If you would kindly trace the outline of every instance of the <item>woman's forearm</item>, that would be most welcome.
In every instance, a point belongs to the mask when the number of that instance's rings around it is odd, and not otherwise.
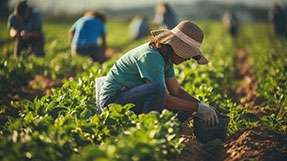
[[[186,100],[173,96],[167,94],[165,102],[165,106],[169,107],[176,110],[181,110],[188,111],[197,112],[198,108],[198,102],[195,98],[195,101],[194,99],[190,100]]]

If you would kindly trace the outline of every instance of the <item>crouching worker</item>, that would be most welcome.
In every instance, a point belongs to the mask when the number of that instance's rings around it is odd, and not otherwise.
[[[89,11],[85,13],[83,17],[79,18],[72,26],[69,31],[69,41],[71,42],[71,46],[72,54],[76,54],[77,53],[82,55],[89,56],[95,62],[104,63],[107,59],[105,55],[106,49],[107,49],[106,36],[106,17],[103,11]]]
[[[100,92],[100,99],[99,103],[102,108],[106,108],[111,103],[115,103],[123,105],[128,103],[132,103],[135,105],[131,110],[135,112],[136,114],[147,113],[151,111],[161,111],[166,108],[178,114],[179,120],[184,121],[188,119],[191,116],[192,112],[197,112],[204,122],[209,125],[213,125],[218,123],[218,117],[213,107],[202,103],[187,92],[181,88],[175,76],[174,65],[177,65],[192,58],[196,60],[198,64],[208,64],[207,60],[200,51],[200,46],[203,40],[203,32],[198,26],[188,21],[181,21],[173,30],[165,29],[151,31],[152,37],[151,41],[143,44],[131,50],[122,56],[113,66],[107,75],[107,78]]]
[[[45,55],[44,50],[44,45],[45,41],[44,34],[42,30],[43,23],[41,14],[36,10],[28,6],[27,2],[25,0],[21,0],[23,1],[20,1],[15,5],[14,12],[10,14],[9,18],[8,19],[8,27],[10,31],[10,36],[15,39],[15,43],[14,54],[15,57],[19,57],[24,49],[27,50],[28,54],[34,53],[37,56],[43,56]]]

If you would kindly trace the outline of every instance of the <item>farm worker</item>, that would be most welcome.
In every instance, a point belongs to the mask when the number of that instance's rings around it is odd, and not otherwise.
[[[147,17],[146,16],[138,15],[139,16],[135,16],[132,20],[129,25],[129,35],[132,40],[136,40],[149,35],[149,25],[147,19]]]
[[[231,35],[232,37],[236,37],[238,33],[239,25],[239,21],[236,14],[233,12],[228,10],[228,11],[225,12],[222,18],[223,25],[225,26]]]
[[[168,3],[164,2],[164,3],[158,5],[156,8],[154,20],[155,24],[160,25],[158,26],[162,29],[170,29],[174,28],[177,24],[178,23],[177,16],[173,9],[172,8]]]
[[[282,36],[287,37],[287,13],[278,5],[280,4],[275,4],[272,11],[269,12],[269,18],[271,22],[273,25],[274,31],[277,36]]]
[[[71,42],[71,46],[72,54],[76,54],[76,53],[90,57],[95,61],[102,63],[107,60],[105,53],[107,47],[106,42],[106,28],[105,24],[106,22],[106,18],[105,14],[101,11],[89,11],[84,14],[84,16],[80,18],[74,23],[69,31],[69,41]]]
[[[212,106],[202,103],[182,88],[175,77],[174,66],[180,64],[185,61],[192,59],[196,60],[198,64],[206,64],[209,62],[201,52],[200,47],[204,36],[202,30],[194,23],[185,20],[181,22],[172,30],[166,29],[155,30],[151,31],[152,37],[150,41],[139,46],[129,51],[117,60],[107,75],[100,92],[100,98],[99,103],[101,108],[106,108],[111,103],[115,103],[123,105],[128,103],[132,103],[135,105],[131,110],[135,112],[136,114],[147,113],[151,111],[161,111],[165,108],[169,109],[178,114],[179,120],[184,121],[188,119],[191,116],[192,112],[197,112],[205,123],[209,125],[213,125],[218,123],[218,118],[215,110]]]
[[[7,25],[10,31],[10,36],[15,39],[14,55],[15,57],[19,57],[24,49],[28,50],[28,54],[34,53],[37,56],[43,56],[45,55],[44,50],[45,39],[43,30],[42,29],[43,24],[42,20],[42,16],[40,12],[28,6],[27,2],[23,0],[24,1],[20,1],[15,5],[14,10],[14,12],[9,15],[8,21],[8,25]]]

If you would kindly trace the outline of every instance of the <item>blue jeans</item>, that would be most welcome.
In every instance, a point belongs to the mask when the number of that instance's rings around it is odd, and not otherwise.
[[[171,110],[173,112],[178,114],[178,118],[180,121],[184,121],[188,119],[192,114],[192,112],[174,110],[164,106],[164,104],[166,97],[166,90],[165,86],[160,83],[154,82],[156,83],[146,83],[130,89],[123,88],[117,92],[107,97],[103,100],[100,103],[102,108],[107,107],[110,103],[114,103],[124,105],[128,103],[131,103],[135,105],[131,110],[135,112],[136,114],[147,113],[151,111],[157,111],[161,112],[164,108]]]
[[[22,51],[26,49],[29,55],[33,53],[37,56],[43,56],[45,55],[44,48],[45,43],[45,39],[44,37],[40,37],[40,38],[21,39],[19,38],[15,39],[14,54],[15,57],[19,57],[20,56]]]
[[[104,63],[107,59],[105,55],[105,53],[104,49],[96,44],[87,44],[89,45],[84,45],[80,46],[72,47],[72,50],[76,50],[71,52],[76,53],[83,55],[91,57],[94,60],[92,61],[96,61],[100,63]],[[73,49],[74,48],[76,49]]]

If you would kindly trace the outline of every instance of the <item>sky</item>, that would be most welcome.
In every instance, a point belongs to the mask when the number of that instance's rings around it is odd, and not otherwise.
[[[100,9],[105,8],[112,9],[116,10],[129,8],[132,7],[139,7],[143,6],[156,5],[162,2],[167,2],[171,4],[191,4],[198,1],[209,1],[227,3],[229,4],[236,3],[244,4],[254,6],[259,6],[267,8],[271,8],[276,1],[277,3],[287,5],[287,0],[28,0],[28,3],[33,5],[36,8],[43,11],[64,12],[80,12],[84,10],[93,9]],[[10,0],[10,2],[9,6],[12,8],[17,1],[20,1],[18,0]]]

